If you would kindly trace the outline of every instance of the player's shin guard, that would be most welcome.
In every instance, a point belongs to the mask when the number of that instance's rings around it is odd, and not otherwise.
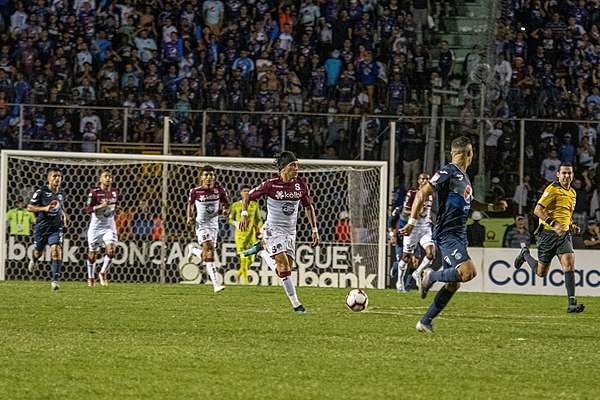
[[[111,265],[112,264],[112,260],[114,257],[114,255],[112,254],[106,254],[103,261],[103,265],[100,272],[102,273],[106,273]]]
[[[398,272],[396,286],[397,290],[402,291],[404,291],[404,285],[407,268],[408,263],[402,259],[398,262]]]
[[[429,259],[428,257],[424,257],[417,269],[414,272],[415,274],[420,275],[424,269],[428,267],[433,261],[433,259]]]
[[[56,281],[57,282],[60,280],[62,267],[62,261],[60,260],[52,260],[51,264],[52,276],[52,281]]]
[[[432,321],[447,305],[451,299],[455,292],[449,290],[444,286],[439,290],[434,299],[432,303],[421,320],[421,323],[428,325],[431,325]]]
[[[450,269],[445,269],[436,271],[432,271],[429,275],[429,282],[462,282],[462,279],[457,269],[453,268],[448,268]]]
[[[576,298],[575,295],[575,282],[574,271],[567,271],[564,273],[565,281],[565,285],[567,293],[568,299],[568,304],[571,305],[577,304]]]
[[[94,278],[95,272],[95,258],[92,258],[88,257],[88,258],[86,261],[88,276],[88,278]]]
[[[294,283],[291,277],[291,272],[287,271],[288,272],[277,272],[277,274],[281,280],[285,291],[291,303],[294,308],[295,308],[301,305],[297,297],[295,289]]]
[[[213,258],[208,258],[205,260],[206,264],[206,269],[214,287],[216,288],[220,286],[218,276],[217,269],[215,265],[214,260]]]

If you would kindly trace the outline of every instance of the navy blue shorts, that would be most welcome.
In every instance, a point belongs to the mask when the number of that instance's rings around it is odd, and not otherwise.
[[[452,268],[456,269],[463,263],[469,260],[470,257],[467,251],[467,242],[466,238],[462,238],[454,235],[443,235],[442,237],[434,241],[438,250],[442,257],[442,265],[444,269]]]
[[[36,229],[34,233],[34,247],[37,252],[44,252],[46,245],[62,245],[63,237],[62,228],[58,228],[58,229],[50,231],[41,231]]]

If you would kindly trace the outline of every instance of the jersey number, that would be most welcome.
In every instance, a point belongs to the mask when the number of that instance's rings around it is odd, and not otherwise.
[[[301,184],[297,183],[295,185],[295,190],[299,191],[301,190],[300,185]]]

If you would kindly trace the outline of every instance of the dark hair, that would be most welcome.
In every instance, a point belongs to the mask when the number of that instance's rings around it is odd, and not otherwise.
[[[204,167],[203,165],[202,172],[213,172],[215,171],[214,167],[213,167],[210,165],[205,165]]]
[[[277,166],[279,171],[281,171],[286,166],[292,162],[297,161],[297,159],[294,153],[290,151],[283,151],[275,155],[275,163]]]
[[[251,189],[251,186],[247,184],[244,184],[242,185],[240,190],[249,189]]]
[[[567,162],[562,162],[564,163],[561,163],[559,167],[559,172],[561,167],[571,167],[572,169],[573,165],[571,163]]]
[[[460,136],[453,140],[451,146],[452,151],[457,151],[461,152],[465,150],[467,146],[472,144],[471,139],[466,136]]]

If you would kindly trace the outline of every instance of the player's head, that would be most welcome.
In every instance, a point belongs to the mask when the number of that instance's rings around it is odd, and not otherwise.
[[[569,188],[573,180],[573,168],[571,164],[569,163],[562,163],[559,168],[559,169],[556,174],[560,184],[565,188]]]
[[[419,188],[421,188],[427,184],[430,178],[430,176],[428,173],[422,172],[418,177],[418,184]]]
[[[466,136],[460,136],[452,141],[451,148],[451,155],[454,163],[456,158],[464,161],[468,167],[471,164],[473,156],[473,150],[471,140]]]
[[[242,196],[248,194],[251,189],[251,187],[249,185],[245,184],[241,186],[240,193]]]
[[[110,187],[112,183],[113,178],[112,173],[111,171],[105,169],[100,172],[100,182],[101,186]]]
[[[210,165],[205,165],[202,169],[201,173],[200,180],[203,186],[208,187],[212,186],[214,184],[215,180],[215,168]]]
[[[299,168],[299,164],[297,159],[294,153],[290,151],[283,151],[275,156],[275,162],[278,168],[280,174],[284,180],[297,178]]]
[[[48,169],[47,174],[48,183],[50,187],[56,188],[60,186],[62,182],[62,173],[60,169],[56,167],[50,167],[52,168]]]

